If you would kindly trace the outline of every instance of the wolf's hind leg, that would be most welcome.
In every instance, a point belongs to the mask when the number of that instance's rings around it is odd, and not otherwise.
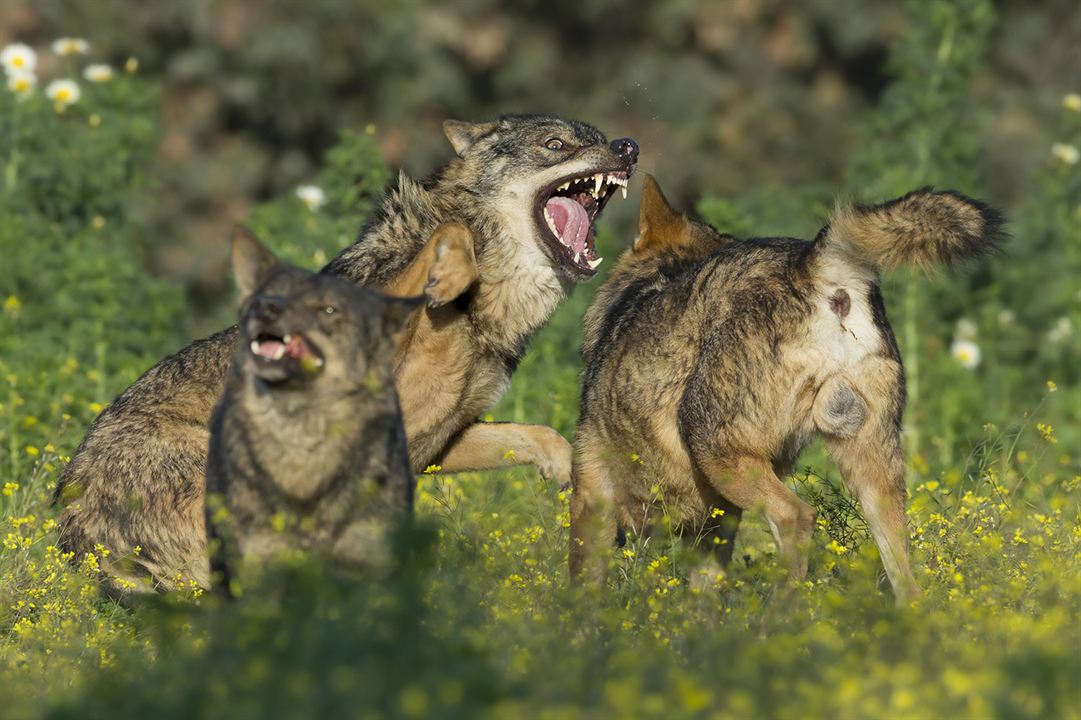
[[[453,472],[496,469],[514,465],[531,464],[537,467],[543,477],[562,488],[569,487],[571,482],[572,450],[567,440],[555,430],[547,426],[510,423],[487,423],[479,422],[467,427],[450,442],[439,463],[445,472]]]
[[[770,461],[762,458],[743,457],[727,459],[713,458],[699,459],[698,465],[712,487],[729,500],[745,510],[758,507],[762,508],[779,549],[782,560],[788,569],[790,579],[797,581],[803,579],[807,569],[806,548],[810,541],[815,525],[816,511],[801,499],[779,479]]]
[[[616,509],[614,503],[614,490],[608,457],[610,450],[597,440],[580,434],[577,444],[574,461],[574,488],[570,505],[570,524],[569,569],[572,582],[584,580],[593,585],[602,586],[606,577],[608,552],[617,536]]]
[[[904,507],[905,494],[904,471],[905,467],[899,432],[900,409],[904,405],[900,366],[894,361],[883,358],[871,358],[861,364],[859,385],[868,406],[866,422],[851,436],[825,435],[828,450],[840,469],[846,485],[859,502],[877,545],[898,605],[902,605],[922,594],[909,565]]]

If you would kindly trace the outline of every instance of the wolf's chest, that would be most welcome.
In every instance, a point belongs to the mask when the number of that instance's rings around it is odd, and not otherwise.
[[[332,486],[342,474],[359,431],[356,422],[338,413],[295,413],[285,416],[272,410],[253,414],[243,430],[243,442],[251,466],[249,470],[254,481],[298,502],[311,502],[332,490]]]

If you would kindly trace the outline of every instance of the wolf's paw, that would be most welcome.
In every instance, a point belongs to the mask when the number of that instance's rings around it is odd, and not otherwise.
[[[715,591],[721,588],[726,577],[726,571],[715,561],[709,560],[692,569],[688,576],[688,585],[694,593],[701,593]]]
[[[544,428],[545,432],[538,440],[538,447],[535,458],[534,463],[546,481],[554,484],[561,489],[566,489],[570,487],[572,482],[572,463],[573,453],[572,446],[561,434],[550,428]]]
[[[452,302],[464,293],[477,280],[477,271],[473,247],[473,238],[468,228],[458,223],[443,223],[432,233],[436,242],[435,259],[431,268],[425,290],[429,307],[435,308]]]

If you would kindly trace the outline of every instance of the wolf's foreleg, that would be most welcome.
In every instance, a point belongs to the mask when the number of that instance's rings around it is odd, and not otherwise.
[[[467,427],[450,442],[439,463],[445,472],[453,472],[495,469],[508,466],[530,464],[536,466],[545,479],[562,487],[568,487],[571,482],[572,450],[567,440],[555,430],[546,426],[511,423],[487,423],[479,422]]]
[[[617,535],[616,510],[614,500],[614,488],[611,476],[610,459],[611,452],[604,444],[580,430],[574,462],[574,489],[570,504],[570,522],[569,571],[572,582],[584,582],[599,586],[604,584],[610,549]]]
[[[452,302],[468,290],[478,278],[472,235],[467,227],[459,223],[441,223],[433,232],[429,240],[405,270],[383,288],[388,295],[399,297],[413,297],[423,294],[427,296],[429,307],[438,307]]]

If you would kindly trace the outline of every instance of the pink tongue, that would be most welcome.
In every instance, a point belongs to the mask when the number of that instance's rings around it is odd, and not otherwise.
[[[569,198],[557,196],[549,199],[546,204],[546,208],[553,221],[560,239],[565,245],[569,246],[574,253],[583,253],[585,249],[585,242],[589,228],[589,220],[585,208],[577,202]]]
[[[258,345],[258,354],[266,358],[273,359],[277,352],[278,348],[282,346],[281,342],[270,340],[260,341]]]

